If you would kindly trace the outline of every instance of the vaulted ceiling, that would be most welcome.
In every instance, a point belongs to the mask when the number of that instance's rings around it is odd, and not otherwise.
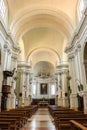
[[[79,0],[7,0],[8,4],[9,14],[9,27],[16,41],[19,45],[21,49],[21,53],[19,58],[20,59],[18,60],[31,62],[34,67],[38,62],[43,61],[51,63],[55,67],[58,62],[63,61],[67,61],[67,57],[65,53],[64,54],[64,50],[66,46],[70,40],[73,34],[77,24],[77,8]]]

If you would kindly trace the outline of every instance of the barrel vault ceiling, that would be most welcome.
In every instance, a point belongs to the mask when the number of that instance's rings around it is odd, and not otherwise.
[[[20,47],[21,49],[21,53],[19,59],[21,61],[26,61],[31,63],[33,67],[38,63],[42,61],[43,64],[43,62],[47,64],[47,62],[52,64],[54,67],[61,61],[67,61],[67,57],[64,51],[64,50],[66,46],[70,40],[76,27],[76,25],[77,21],[76,21],[78,0],[7,0],[9,12],[9,27],[17,43]],[[40,67],[42,64],[40,63]]]

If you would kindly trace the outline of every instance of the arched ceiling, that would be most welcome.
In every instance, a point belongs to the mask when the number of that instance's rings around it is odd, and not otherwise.
[[[43,77],[48,76],[50,76],[54,74],[55,70],[54,66],[49,62],[43,61],[39,61],[41,62],[36,63],[34,67],[33,68],[34,75],[38,77],[43,76]]]
[[[43,61],[50,62],[54,67],[58,64],[56,63],[59,63],[61,59],[60,58],[59,54],[53,49],[44,47],[45,48],[40,48],[42,47],[38,48],[37,48],[30,52],[32,53],[29,53],[28,58],[28,60],[27,58],[28,62],[30,62],[32,65],[32,67],[36,65],[34,64],[36,64],[41,61]],[[33,60],[32,61],[32,59],[33,59]]]
[[[28,60],[32,62],[33,66],[36,64],[41,61],[47,62],[47,61],[55,66],[58,61],[57,53],[61,60],[61,61],[65,61],[67,60],[67,56],[66,55],[64,52],[64,50],[67,44],[70,40],[73,34],[76,27],[77,19],[77,4],[79,0],[7,0],[9,13],[9,26],[10,30],[16,41],[19,45],[21,49],[20,59],[18,60]]]
[[[25,44],[24,43],[25,51],[25,55],[28,56],[28,50],[30,50],[30,52],[35,48],[43,47],[48,48],[50,47],[51,48],[55,50],[59,53],[62,53],[61,50],[63,47],[64,37],[65,36],[61,35],[61,33],[53,29],[45,27],[41,27],[39,28],[35,28],[26,33],[27,34],[22,37],[24,38],[22,38]]]

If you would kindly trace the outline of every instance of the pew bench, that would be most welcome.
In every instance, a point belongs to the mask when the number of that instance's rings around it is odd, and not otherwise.
[[[10,130],[10,127],[11,123],[9,122],[0,122],[0,126],[1,130],[3,129]]]
[[[74,120],[80,122],[78,123],[87,124],[87,118],[81,117],[83,118],[80,118],[76,117],[78,118],[72,117],[74,118],[59,118],[59,119],[55,125],[58,130],[60,130],[64,128],[64,129],[67,128],[65,129],[70,129],[70,120]]]
[[[0,118],[0,122],[10,122],[11,123],[10,128],[13,130],[17,130],[19,127],[19,120],[18,119],[10,118]]]
[[[5,115],[0,115],[0,119],[1,117],[4,121],[5,118],[8,118],[10,121],[10,119],[14,119],[18,120],[17,124],[18,122],[18,127],[21,128],[23,127],[25,123],[24,124],[24,120],[23,117],[18,116],[14,116],[10,115],[9,116]]]
[[[71,130],[87,130],[87,127],[84,126],[80,123],[74,120],[70,120],[71,126]]]

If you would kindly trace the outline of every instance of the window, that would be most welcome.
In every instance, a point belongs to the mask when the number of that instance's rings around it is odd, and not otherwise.
[[[32,94],[35,95],[36,93],[36,86],[37,85],[33,84],[32,89]]]
[[[56,86],[53,84],[51,87],[51,95],[55,95],[56,93]]]

